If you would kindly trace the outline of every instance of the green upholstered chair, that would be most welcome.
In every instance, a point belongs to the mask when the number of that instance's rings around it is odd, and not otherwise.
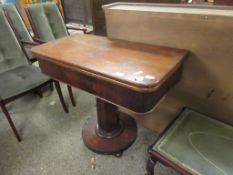
[[[36,37],[42,40],[47,42],[50,41],[63,37],[68,36],[69,34],[63,18],[56,4],[52,3],[41,3],[39,4],[35,4],[31,5],[26,8],[26,14],[27,14],[32,27],[33,31],[34,32]],[[86,33],[86,29],[74,28],[74,27],[70,29],[79,30],[80,30]]]
[[[67,29],[80,30],[86,33],[87,30],[73,27],[66,27],[64,20],[56,4],[52,3],[40,3],[38,4],[33,4],[27,7],[25,10],[31,25],[36,38],[40,40],[41,41],[48,42],[63,37],[68,36],[69,34]],[[75,100],[74,100],[71,87],[67,85],[68,89],[68,90],[73,106],[76,106]]]
[[[39,68],[28,63],[25,52],[23,52],[22,46],[21,46],[10,25],[3,11],[0,9],[0,104],[1,108],[7,119],[18,141],[21,141],[21,138],[14,124],[6,107],[6,104],[30,92],[34,92],[44,86],[50,84],[53,80],[46,76],[47,75],[42,74]],[[64,108],[64,100],[61,93],[59,83],[55,82],[59,88],[58,93]]]
[[[186,109],[166,130],[156,142],[149,149],[149,153],[150,157],[148,161],[147,167],[148,175],[154,175],[154,166],[157,161],[162,163],[174,169],[183,175],[233,175],[233,127],[224,123],[208,117],[204,115],[189,109]]]
[[[26,55],[29,61],[29,62],[33,63],[34,62],[38,60],[34,57],[33,56],[31,52],[31,48],[36,45],[45,43],[46,42],[39,39],[40,38],[32,37],[27,28],[22,18],[19,13],[14,4],[1,4],[0,6],[0,10],[1,9],[5,11],[9,22],[16,35],[22,44],[23,46],[24,51],[27,53]],[[75,102],[72,90],[70,86],[68,86],[68,90],[73,106],[76,106],[76,102]],[[66,107],[65,106],[65,111],[68,112],[68,108]],[[56,83],[55,85],[58,90],[59,88]],[[51,87],[53,87],[52,84]]]
[[[14,4],[1,4],[0,7],[0,9],[4,10],[7,14],[7,15],[11,21],[12,27],[14,28],[15,32],[17,35],[19,39],[24,46],[24,48],[27,53],[29,61],[32,63],[36,61],[36,58],[32,56],[31,51],[30,51],[33,46],[38,44],[39,43],[35,43],[34,39],[33,39],[28,30],[22,18],[19,13]]]
[[[14,4],[7,3],[9,4],[2,4],[0,5],[0,9],[4,11],[9,23],[15,34],[18,39],[22,45],[27,58],[30,63],[37,61],[38,60],[34,57],[33,56],[31,52],[31,48],[37,45],[45,43],[45,42],[35,37],[32,37],[27,28],[22,18],[19,13]],[[76,106],[76,102],[75,102],[72,90],[70,86],[68,86],[68,90],[73,106]],[[57,82],[56,84],[55,82],[55,86],[58,91],[61,92],[60,87]],[[66,113],[68,113],[68,109],[64,102],[63,107]],[[51,88],[53,91],[53,86],[51,82]],[[41,95],[42,97],[42,92]]]

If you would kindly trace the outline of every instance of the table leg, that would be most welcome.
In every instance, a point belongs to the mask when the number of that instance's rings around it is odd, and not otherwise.
[[[137,128],[135,120],[129,116],[125,114],[119,112],[117,106],[104,101],[100,99],[97,99],[97,117],[93,117],[87,121],[83,129],[82,134],[83,139],[86,146],[93,151],[98,153],[107,154],[117,154],[122,152],[126,149],[133,143],[136,138],[137,134]]]

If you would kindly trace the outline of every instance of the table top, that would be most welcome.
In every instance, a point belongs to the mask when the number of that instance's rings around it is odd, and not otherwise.
[[[180,49],[171,48],[125,41],[117,40],[112,40],[104,37],[89,35],[76,35],[72,36],[66,37],[38,46],[32,48],[32,54],[42,60],[45,60],[59,64],[91,75],[100,78],[133,88],[140,88],[147,89],[155,88],[174,71],[182,62],[187,55],[188,51]]]

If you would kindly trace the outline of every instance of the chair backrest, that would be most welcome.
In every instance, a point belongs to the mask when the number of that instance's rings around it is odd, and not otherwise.
[[[2,9],[7,12],[7,14],[12,22],[12,24],[15,29],[21,40],[32,41],[33,41],[33,40],[22,18],[19,13],[14,4],[1,4],[0,7],[0,9]]]
[[[1,9],[0,11],[0,73],[10,70],[23,65],[28,64],[27,61],[27,59],[14,33],[14,32],[11,27],[7,20],[7,19],[3,11]]]
[[[68,33],[62,16],[56,4],[52,3],[43,3],[39,4],[34,4],[27,7],[26,10],[30,21],[34,32],[36,36],[37,37],[47,42],[48,41],[54,40],[68,35]]]

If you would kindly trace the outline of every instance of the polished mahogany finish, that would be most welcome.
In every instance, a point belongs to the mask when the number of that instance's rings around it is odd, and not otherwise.
[[[108,154],[114,154],[122,151],[131,145],[136,137],[136,125],[132,118],[119,113],[117,106],[120,106],[137,113],[145,113],[151,111],[157,103],[174,84],[177,83],[181,76],[183,61],[187,56],[188,52],[184,50],[123,41],[108,39],[104,37],[85,35],[78,35],[62,38],[33,48],[32,52],[39,60],[40,67],[44,73],[58,80],[79,88],[85,91],[97,96],[97,119],[90,119],[83,129],[83,136],[84,142],[88,147],[96,152]]]
[[[85,145],[90,149],[98,153],[111,154],[116,154],[116,155],[120,153],[131,145],[134,141],[137,135],[137,129],[136,124],[134,119],[127,115],[119,112],[117,106],[111,104],[97,98],[97,117],[90,118],[83,129],[82,134]]]
[[[33,54],[40,59],[40,65],[44,73],[45,73],[64,82],[79,88],[111,102],[139,113],[144,113],[150,111],[158,101],[167,91],[180,77],[182,64],[187,54],[187,51],[183,50],[156,46],[123,41],[111,40],[104,37],[95,36],[78,35],[74,36],[63,38],[32,49]]]

